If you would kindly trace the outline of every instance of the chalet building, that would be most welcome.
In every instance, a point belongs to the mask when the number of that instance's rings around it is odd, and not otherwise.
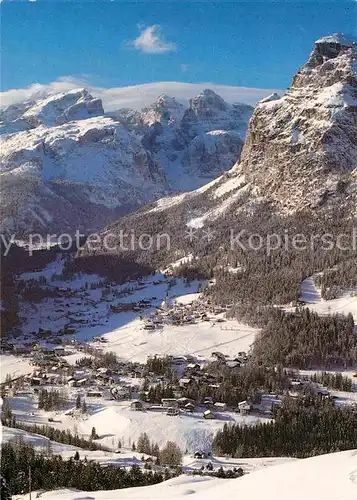
[[[195,408],[195,405],[192,403],[187,403],[184,407],[185,411],[188,413],[193,413]]]
[[[133,369],[129,374],[130,377],[135,379],[142,378],[143,376],[143,369],[139,367],[134,369]]]
[[[86,378],[82,378],[74,381],[74,386],[77,387],[82,387],[88,385],[88,379]]]
[[[152,405],[148,407],[147,410],[154,412],[163,412],[164,410],[163,406],[161,405]]]
[[[30,382],[31,386],[38,386],[42,384],[43,383],[43,379],[39,377],[31,377]]]
[[[190,363],[186,366],[186,370],[191,371],[191,372],[194,371],[199,371],[200,369],[200,365],[197,363],[196,363],[192,362],[194,363]]]
[[[101,367],[97,369],[98,374],[105,375],[109,376],[110,374],[111,376],[112,372],[109,368],[103,367]]]
[[[178,383],[181,388],[185,388],[192,384],[193,383],[193,379],[191,378],[181,378]]]
[[[88,391],[86,395],[87,397],[100,398],[104,395],[101,392],[97,391]]]
[[[210,410],[206,410],[205,412],[204,410],[203,417],[205,419],[215,419],[216,417],[214,413]]]
[[[218,361],[225,361],[226,359],[225,360],[225,355],[223,353],[216,351],[214,352],[212,352],[211,357],[215,358]]]
[[[156,326],[155,328],[155,324],[151,323],[146,323],[143,327],[144,330],[151,330],[149,331],[155,330]]]
[[[175,407],[169,407],[166,414],[169,416],[177,416],[181,413],[180,412],[179,408]]]
[[[227,404],[223,402],[218,402],[214,403],[214,408],[218,411],[223,411],[227,410]]]
[[[173,356],[171,362],[172,360],[172,364],[177,365],[182,365],[186,363],[187,362],[187,358],[184,356]]]
[[[241,401],[243,402],[238,403],[238,409],[240,414],[243,415],[247,415],[251,410],[251,404],[246,401]]]
[[[171,398],[163,398],[161,401],[163,408],[178,408],[178,404],[177,399]]]
[[[193,403],[194,401],[189,398],[185,397],[181,397],[177,399],[177,403],[179,408],[183,408],[189,403]]]

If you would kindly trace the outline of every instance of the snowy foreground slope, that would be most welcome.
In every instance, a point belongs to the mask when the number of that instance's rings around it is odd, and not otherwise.
[[[184,497],[189,495],[192,500],[201,500],[223,498],[231,499],[240,498],[247,500],[304,500],[355,500],[357,496],[357,450],[352,450],[289,462],[284,464],[266,468],[240,478],[227,480],[182,476],[154,486],[108,491],[88,492],[76,492],[65,490],[45,493],[40,496],[45,500],[50,499],[62,500],[97,499],[167,499]],[[13,498],[24,498],[28,499],[28,495],[24,497],[17,496]]]

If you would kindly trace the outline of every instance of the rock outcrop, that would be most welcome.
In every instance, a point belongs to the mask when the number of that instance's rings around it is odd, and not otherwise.
[[[333,200],[348,202],[354,195],[357,164],[357,82],[355,70],[357,63],[357,41],[341,35],[336,35],[317,40],[307,62],[294,77],[291,88],[280,98],[265,99],[258,104],[250,122],[240,162],[234,167],[238,175],[244,174],[248,182],[257,187],[261,195],[273,200],[281,211],[291,211],[322,206]]]

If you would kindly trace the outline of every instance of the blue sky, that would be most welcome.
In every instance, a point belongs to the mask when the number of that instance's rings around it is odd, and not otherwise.
[[[286,88],[298,66],[306,61],[314,40],[323,35],[339,31],[355,34],[357,2],[331,2],[293,1],[237,2],[162,2],[86,1],[65,3],[60,1],[12,2],[2,2],[2,32],[1,47],[2,53],[1,82],[2,90],[26,87],[36,82],[47,84],[63,76],[84,77],[94,85],[105,87],[115,87],[162,81],[196,82],[212,82],[225,85],[271,88]]]

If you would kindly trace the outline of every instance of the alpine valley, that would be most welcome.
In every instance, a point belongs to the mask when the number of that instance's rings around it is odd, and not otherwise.
[[[193,499],[219,496],[292,500],[351,500],[357,498],[357,235],[357,39],[340,33],[319,38],[283,96],[273,92],[254,107],[226,102],[209,88],[190,100],[188,108],[166,93],[141,111],[130,109],[105,112],[101,101],[82,88],[13,105],[1,110],[1,219],[4,235],[16,234],[18,240],[8,247],[3,238],[1,363],[2,425],[1,496],[28,499],[34,492],[45,499],[181,498],[191,494]],[[79,245],[33,246],[32,233],[64,232],[70,237],[77,228],[85,234]],[[156,53],[174,52],[175,46],[153,39],[154,25],[135,42],[156,44]]]

